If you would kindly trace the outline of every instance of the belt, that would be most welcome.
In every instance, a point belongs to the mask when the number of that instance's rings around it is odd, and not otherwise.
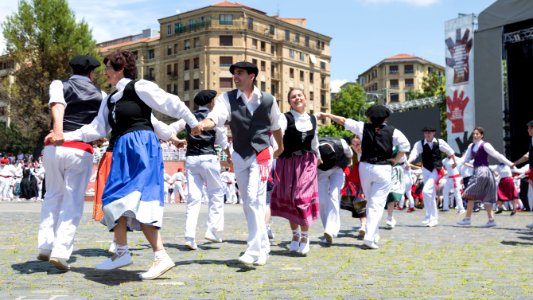
[[[7,178],[11,178],[14,176],[8,176],[0,175],[0,177]]]
[[[79,149],[92,154],[94,153],[94,150],[91,144],[86,143],[79,141],[69,141],[65,142],[61,145],[60,146],[71,148]],[[52,145],[54,145],[50,142],[47,142],[46,141],[45,146]]]
[[[381,165],[386,165],[391,163],[387,160],[385,160],[378,158],[370,158],[368,159],[362,160],[362,162],[365,162],[370,164]]]
[[[456,178],[460,177],[460,174],[454,174],[456,175],[448,176],[448,178]]]

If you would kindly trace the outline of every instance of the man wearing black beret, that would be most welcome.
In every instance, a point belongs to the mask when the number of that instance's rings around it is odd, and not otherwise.
[[[204,184],[208,198],[208,212],[207,229],[205,235],[206,240],[217,243],[223,242],[220,236],[224,226],[224,213],[223,209],[224,203],[224,187],[220,177],[220,165],[214,145],[218,145],[227,153],[229,162],[230,155],[229,146],[225,132],[216,128],[212,130],[204,131],[199,135],[192,135],[190,126],[186,125],[186,121],[182,119],[170,125],[177,133],[185,129],[187,130],[186,172],[188,191],[189,195],[187,201],[185,232],[185,246],[191,250],[197,250],[197,245],[195,239],[197,223],[204,189]],[[215,99],[217,92],[213,90],[202,90],[195,96],[194,103],[199,107],[193,114],[199,122],[205,119],[215,105]]]
[[[444,153],[447,157],[453,161],[452,168],[455,168],[457,164],[454,151],[444,140],[435,138],[436,129],[431,126],[426,126],[421,130],[423,131],[424,139],[417,141],[414,145],[407,161],[410,165],[414,161],[421,155],[422,157],[422,173],[424,184],[422,192],[425,211],[425,217],[422,223],[428,227],[433,227],[438,225],[438,209],[436,201],[437,182],[443,175],[442,153]],[[443,210],[448,210],[448,207],[443,207]]]
[[[390,188],[392,176],[392,166],[396,165],[405,153],[409,151],[410,145],[408,140],[402,132],[390,125],[386,124],[387,119],[391,113],[390,109],[383,105],[375,105],[366,110],[366,116],[370,119],[368,123],[361,122],[327,113],[320,113],[318,117],[321,119],[328,118],[342,126],[356,135],[361,139],[362,147],[362,153],[359,167],[362,189],[367,198],[367,224],[366,232],[364,237],[363,246],[368,249],[378,249],[379,235],[379,224],[381,220]],[[395,157],[393,157],[393,147],[398,146],[399,151]]]
[[[275,158],[284,151],[282,134],[278,120],[281,114],[274,96],[259,90],[255,85],[258,74],[257,65],[244,61],[232,65],[229,70],[233,75],[233,81],[237,89],[224,93],[218,97],[214,109],[200,124],[204,130],[209,130],[217,126],[221,128],[228,122],[233,136],[233,146],[232,159],[234,166],[236,178],[239,189],[248,226],[247,250],[238,260],[242,263],[248,265],[265,265],[270,251],[270,246],[265,222],[266,206],[266,185],[269,173],[269,162],[272,156],[269,132],[271,132],[279,148],[273,154]]]
[[[528,192],[528,198],[530,210],[533,212],[533,119],[526,124],[528,133],[530,137],[529,151],[516,161],[512,164],[515,166],[527,161],[529,165],[529,169],[526,173],[528,176],[528,181],[529,185]],[[533,223],[527,225],[527,228],[533,229]]]
[[[49,92],[50,98],[49,104],[52,116],[53,124],[51,135],[52,144],[45,145],[43,152],[46,172],[46,192],[41,211],[41,218],[38,236],[38,259],[48,261],[60,270],[65,271],[70,269],[68,261],[72,253],[75,234],[83,213],[85,188],[91,175],[93,158],[93,146],[82,142],[64,142],[64,132],[71,132],[91,122],[97,114],[102,100],[106,95],[91,82],[94,78],[94,71],[100,64],[94,57],[86,55],[79,55],[71,59],[69,63],[73,72],[73,76],[66,80],[55,80],[51,83]]]

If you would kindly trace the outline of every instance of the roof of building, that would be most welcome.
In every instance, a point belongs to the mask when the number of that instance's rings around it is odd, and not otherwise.
[[[101,47],[99,48],[100,52],[106,52],[112,49],[125,47],[126,46],[139,43],[145,43],[157,40],[161,39],[160,38],[160,36],[157,36],[153,37],[148,37],[120,43],[110,45],[105,47]]]
[[[392,56],[391,56],[384,59],[385,60],[391,60],[408,59],[420,59],[419,57],[407,54],[397,54]]]
[[[374,68],[379,66],[385,63],[397,62],[401,62],[418,61],[425,64],[431,64],[439,67],[443,69],[445,68],[440,65],[429,61],[420,57],[408,54],[405,54],[401,53],[386,58],[381,61],[378,63],[372,66],[363,72],[359,74],[358,78],[359,77],[363,74],[367,73],[368,72]]]
[[[241,4],[237,2],[232,2],[228,1],[224,0],[226,1],[219,2],[209,6],[214,7],[242,7],[259,12],[263,14],[267,14],[266,13],[257,9]]]

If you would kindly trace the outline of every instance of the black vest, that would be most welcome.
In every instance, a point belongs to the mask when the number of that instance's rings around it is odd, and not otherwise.
[[[312,114],[311,117],[312,129],[305,132],[301,132],[296,129],[294,116],[290,111],[284,114],[287,120],[287,128],[285,131],[283,138],[284,151],[279,157],[289,158],[296,153],[308,152],[312,152],[311,144],[315,134],[317,124],[316,123],[316,119]]]
[[[349,161],[344,152],[344,149],[342,145],[341,138],[333,137],[323,137],[319,139],[319,149],[321,157],[322,163],[317,167],[321,170],[326,171],[336,166],[343,168],[349,165]]]
[[[395,129],[393,126],[384,124],[380,126],[380,130],[376,130],[373,125],[369,123],[365,123],[363,129],[361,162],[365,162],[373,164],[389,164],[388,160],[392,158],[393,148],[393,133]]]
[[[63,121],[63,128],[64,132],[70,132],[78,129],[84,125],[89,124],[97,116],[102,99],[102,93],[93,83],[87,80],[72,78],[63,81],[63,93],[66,104]]]
[[[422,148],[423,148],[422,157],[422,161],[423,167],[430,171],[433,171],[433,169],[442,167],[442,161],[441,152],[439,148],[439,143],[437,138],[436,140],[437,142],[433,144],[433,148],[430,148],[428,144],[424,144],[424,140],[421,140]]]
[[[189,125],[186,125],[186,129],[188,134],[186,138],[187,142],[187,147],[186,156],[193,156],[213,154],[216,155],[216,152],[214,147],[216,135],[216,130],[203,131],[199,136],[193,136],[191,133],[191,129]],[[205,108],[201,108],[193,113],[196,118],[199,122],[203,120],[207,117],[209,110]]]
[[[107,104],[109,110],[108,121],[112,129],[108,148],[112,150],[116,141],[123,135],[130,132],[140,130],[148,130],[153,131],[153,126],[151,122],[151,117],[152,109],[141,100],[136,93],[134,87],[136,80],[131,80],[124,89],[122,97],[114,103],[111,102],[111,96],[117,92],[115,92],[109,96]]]
[[[231,120],[229,123],[233,138],[233,148],[244,160],[253,154],[261,151],[270,146],[270,142],[268,134],[271,125],[270,114],[274,99],[272,95],[262,92],[261,102],[255,111],[253,115],[249,112],[245,104],[241,98],[236,99],[237,90],[227,92],[231,110]]]

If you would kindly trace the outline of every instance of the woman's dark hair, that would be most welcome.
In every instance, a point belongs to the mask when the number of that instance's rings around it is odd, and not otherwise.
[[[474,130],[477,130],[484,138],[484,128],[479,126],[475,127]]]
[[[135,57],[132,52],[125,50],[127,51],[117,51],[106,56],[103,61],[105,66],[109,62],[114,70],[118,71],[122,69],[124,70],[124,77],[131,79],[136,79],[137,75],[137,71]]]

